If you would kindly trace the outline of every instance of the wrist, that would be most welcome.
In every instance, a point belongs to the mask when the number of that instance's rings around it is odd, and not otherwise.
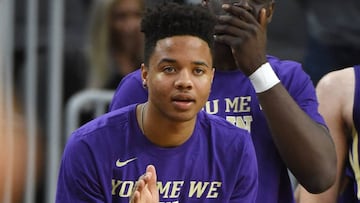
[[[254,88],[256,93],[260,93],[264,92],[268,90],[280,82],[279,78],[277,76],[273,70],[269,62],[265,62],[267,63],[262,64],[256,71],[249,76],[249,78]]]

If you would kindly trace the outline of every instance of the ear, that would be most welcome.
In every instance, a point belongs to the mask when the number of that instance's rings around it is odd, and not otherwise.
[[[266,10],[267,23],[270,23],[272,20],[273,15],[275,8],[275,3],[276,2],[272,1],[269,6]]]
[[[213,81],[215,73],[215,68],[212,68],[212,73],[211,83],[212,85]]]
[[[147,84],[148,70],[148,66],[147,68],[143,62],[141,65],[141,77],[143,82],[143,86],[145,83],[145,85]]]

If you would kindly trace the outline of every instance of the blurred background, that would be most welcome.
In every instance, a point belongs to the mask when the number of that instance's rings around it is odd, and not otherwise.
[[[123,76],[139,67],[141,60],[142,36],[138,24],[143,10],[162,1],[158,0],[100,0],[0,0],[0,139],[0,202],[8,203],[13,202],[53,202],[56,189],[57,174],[62,151],[67,138],[73,130],[83,123],[105,112],[116,86]],[[305,46],[306,36],[305,15],[297,1],[277,0],[275,14],[269,27],[268,38],[268,53],[277,57],[302,62]],[[185,3],[200,3],[200,0],[190,0],[177,2]]]

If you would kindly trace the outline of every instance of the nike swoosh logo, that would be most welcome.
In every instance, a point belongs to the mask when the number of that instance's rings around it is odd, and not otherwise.
[[[118,167],[122,167],[128,164],[128,163],[133,161],[137,159],[136,157],[125,161],[120,161],[120,160],[119,158],[116,162],[116,166]]]

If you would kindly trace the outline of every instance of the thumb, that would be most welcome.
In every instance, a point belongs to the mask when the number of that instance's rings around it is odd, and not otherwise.
[[[146,170],[147,173],[151,173],[151,174],[149,182],[149,186],[154,193],[156,191],[157,193],[157,188],[156,184],[157,180],[157,176],[155,167],[153,165],[149,165]]]

